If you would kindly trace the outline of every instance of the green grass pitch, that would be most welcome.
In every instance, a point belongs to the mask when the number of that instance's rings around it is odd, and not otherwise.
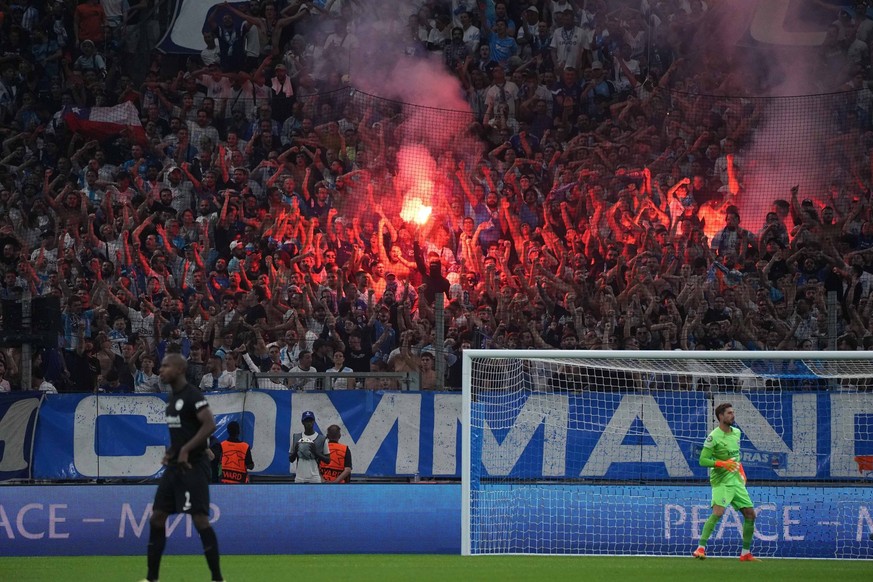
[[[844,582],[873,580],[873,562],[845,560],[765,560],[755,563],[741,563],[736,559],[711,558],[704,561],[681,558],[506,556],[465,557],[450,555],[354,555],[254,556],[222,555],[222,568],[227,582],[261,582],[334,579],[377,582],[406,581],[447,581],[451,582],[535,580],[543,582],[592,580],[677,581],[685,580],[697,582],[716,579],[743,581],[815,581]],[[110,582],[136,582],[145,575],[145,557],[68,557],[0,558],[0,580],[7,582],[49,582],[59,580]],[[204,557],[167,555],[162,562],[161,582],[208,581],[209,576]]]

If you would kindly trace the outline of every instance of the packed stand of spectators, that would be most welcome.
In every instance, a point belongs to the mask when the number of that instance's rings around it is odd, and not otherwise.
[[[391,2],[377,3],[374,22],[362,15],[370,3],[351,0],[222,4],[212,10],[200,57],[181,61],[151,51],[160,35],[155,1],[0,1],[3,18],[0,46],[0,240],[3,300],[55,295],[62,305],[60,343],[35,352],[32,387],[48,391],[158,392],[157,368],[164,354],[177,350],[188,357],[190,380],[208,389],[234,389],[245,372],[294,372],[298,378],[257,379],[258,388],[316,388],[316,381],[298,377],[313,371],[343,372],[331,388],[397,389],[396,378],[355,378],[355,372],[414,372],[413,390],[437,388],[435,357],[446,358],[446,387],[460,387],[460,352],[467,348],[660,349],[827,349],[833,336],[840,350],[872,347],[870,168],[871,93],[868,89],[872,20],[840,11],[813,66],[839,76],[839,83],[821,90],[841,90],[830,151],[842,151],[820,173],[836,177],[826,192],[788,192],[773,202],[763,228],[753,233],[740,225],[746,155],[765,110],[765,101],[704,96],[753,93],[758,88],[717,66],[692,67],[689,40],[706,23],[712,4],[698,0],[607,2],[602,0],[422,1],[400,26],[390,24]],[[438,59],[456,79],[472,111],[471,129],[483,151],[436,151],[435,212],[424,226],[400,220],[394,181],[399,134],[409,107],[348,90],[355,80],[352,56],[381,51],[372,34],[381,33],[410,58]],[[128,131],[102,142],[68,132],[63,121],[64,107],[104,107],[131,101],[141,113],[145,141]],[[20,381],[20,348],[2,349],[0,390],[16,389]],[[444,346],[435,346],[435,292],[446,291]]]

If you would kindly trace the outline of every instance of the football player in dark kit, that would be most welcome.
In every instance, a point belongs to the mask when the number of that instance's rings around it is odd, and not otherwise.
[[[209,522],[209,483],[211,479],[211,465],[206,453],[208,439],[215,429],[214,418],[206,400],[200,391],[186,380],[187,361],[179,354],[171,353],[164,357],[159,372],[161,381],[171,386],[166,412],[171,444],[162,461],[166,468],[159,483],[155,497],[151,519],[147,558],[148,562],[148,575],[144,582],[158,582],[161,557],[166,543],[165,525],[169,515],[182,512],[190,514],[201,538],[206,559],[214,581],[223,581],[220,566],[219,550],[216,535]]]

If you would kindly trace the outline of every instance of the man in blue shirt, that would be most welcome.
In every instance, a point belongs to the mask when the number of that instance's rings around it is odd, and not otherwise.
[[[489,36],[489,44],[491,52],[491,59],[506,67],[510,57],[518,55],[519,49],[515,39],[508,35],[507,30],[507,21],[502,19],[495,22],[494,29]]]

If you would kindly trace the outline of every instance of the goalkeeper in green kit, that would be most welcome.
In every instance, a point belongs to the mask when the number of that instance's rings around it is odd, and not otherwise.
[[[744,520],[740,561],[758,561],[750,552],[755,526],[756,513],[746,488],[746,477],[740,459],[740,445],[741,432],[733,425],[735,416],[731,403],[721,403],[714,411],[719,424],[706,438],[699,460],[700,466],[709,467],[710,482],[712,489],[712,513],[705,523],[698,547],[692,554],[694,558],[705,559],[707,542],[729,504],[743,513]]]

